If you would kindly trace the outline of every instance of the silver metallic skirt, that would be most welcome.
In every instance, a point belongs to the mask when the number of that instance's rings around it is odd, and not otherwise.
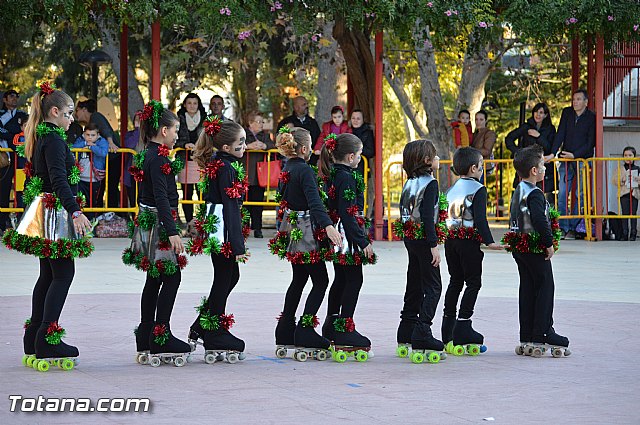
[[[316,239],[314,234],[316,227],[313,222],[309,211],[292,211],[287,209],[285,212],[285,219],[281,222],[280,231],[285,232],[289,234],[289,244],[286,251],[293,254],[297,252],[307,252],[318,251],[321,247],[319,241]],[[302,237],[294,241],[292,235],[292,231],[295,231],[296,228],[302,232]],[[297,214],[296,220],[295,224],[290,223],[287,217],[289,217],[292,212]]]
[[[18,234],[33,237],[38,237],[51,240],[67,239],[72,240],[82,239],[76,233],[73,224],[73,220],[70,214],[63,208],[59,210],[46,208],[43,199],[43,195],[38,195],[32,202],[23,213],[19,224],[16,230]]]
[[[163,246],[160,239],[160,234],[162,230],[162,224],[159,219],[157,208],[139,204],[140,209],[139,213],[152,213],[155,217],[155,224],[148,230],[141,228],[139,224],[134,227],[130,249],[136,254],[142,254],[146,256],[151,263],[153,263],[158,260],[169,260],[173,262],[177,262],[177,257],[170,245]]]

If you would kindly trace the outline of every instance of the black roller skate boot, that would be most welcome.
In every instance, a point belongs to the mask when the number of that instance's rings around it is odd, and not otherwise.
[[[243,352],[245,348],[245,342],[231,334],[229,330],[235,322],[233,314],[227,315],[223,314],[219,315],[209,315],[208,313],[204,315],[205,319],[202,323],[205,330],[204,338],[205,360],[206,364],[212,364],[218,361],[226,360],[229,363],[235,363],[239,360],[244,360],[245,356]]]
[[[333,314],[327,316],[322,327],[322,336],[332,342],[333,342],[335,336],[334,321],[338,318],[338,314]]]
[[[141,322],[136,328],[134,332],[136,337],[136,345],[137,349],[136,362],[140,364],[145,365],[149,363],[149,359],[150,347],[149,343],[150,339],[150,336],[154,326],[154,322]]]
[[[533,337],[532,350],[531,355],[534,357],[542,357],[547,351],[551,352],[552,357],[556,357],[569,356],[572,352],[568,349],[569,341],[567,337],[557,334],[552,326],[549,331],[541,338],[537,337]]]
[[[458,319],[456,322],[453,334],[453,347],[451,353],[459,357],[465,353],[474,357],[487,349],[482,349],[484,340],[483,335],[479,333],[472,328],[472,321],[469,319]]]
[[[35,354],[36,354],[35,347],[35,340],[38,329],[42,323],[38,322],[32,322],[31,319],[27,319],[24,324],[24,333],[23,340],[24,354],[22,360],[22,364],[27,367],[33,367],[33,361],[36,359]]]
[[[207,297],[202,297],[199,305],[194,308],[198,313],[198,315],[193,323],[190,327],[188,338],[188,343],[192,346],[192,350],[196,349],[198,343],[203,344],[203,336],[206,330],[202,327],[201,320],[202,316],[203,318],[203,313],[207,313],[209,310]]]
[[[36,359],[32,362],[32,367],[37,370],[44,372],[48,370],[51,366],[58,366],[64,370],[70,370],[74,368],[79,352],[77,348],[63,342],[61,338],[65,336],[65,330],[59,326],[57,322],[42,322],[38,328],[35,339],[35,355]]]
[[[158,367],[162,363],[172,363],[178,367],[182,367],[188,362],[192,348],[189,344],[177,338],[172,334],[168,323],[160,323],[156,322],[149,337],[149,343],[150,351],[149,364],[153,367]]]
[[[364,362],[373,357],[373,353],[370,352],[371,342],[367,337],[360,334],[355,328],[355,324],[352,318],[337,317],[334,321],[334,339],[332,347],[332,355],[333,359],[340,363],[345,362],[349,356],[353,356],[358,362]]]
[[[408,356],[410,352],[411,348],[411,337],[413,333],[414,328],[417,322],[417,318],[401,318],[400,324],[399,324],[397,332],[397,341],[398,345],[397,348],[396,353],[399,357],[404,358]]]
[[[315,330],[319,323],[317,316],[309,314],[305,314],[300,319],[295,329],[294,337],[296,349],[293,356],[294,359],[303,362],[310,358],[318,360],[326,360],[330,354],[329,348],[331,343],[328,339],[318,334]]]
[[[286,357],[289,349],[295,349],[295,342],[294,335],[296,327],[295,316],[285,316],[282,314],[277,318],[278,322],[275,330],[276,348],[276,357],[282,359]]]
[[[442,341],[445,346],[445,351],[452,354],[453,350],[454,329],[456,325],[456,316],[449,316],[445,314],[442,319],[441,330],[441,335]]]
[[[433,336],[430,327],[422,324],[417,324],[412,335],[412,344],[411,361],[416,364],[423,363],[425,360],[430,363],[438,363],[444,355],[444,344]]]

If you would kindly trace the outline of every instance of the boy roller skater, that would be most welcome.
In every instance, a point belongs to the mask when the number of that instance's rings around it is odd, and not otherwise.
[[[480,248],[481,242],[493,250],[502,250],[501,246],[495,243],[489,228],[486,216],[487,190],[479,181],[483,173],[483,156],[477,149],[470,147],[462,147],[455,152],[453,160],[454,171],[461,177],[447,192],[448,209],[447,228],[447,239],[445,243],[445,253],[450,278],[450,282],[445,295],[442,325],[442,339],[447,352],[457,355],[468,354],[475,355],[485,351],[483,335],[473,329],[471,319],[476,301],[481,285],[483,253]],[[466,284],[460,305],[459,315],[456,321],[456,311],[459,297]]]
[[[549,348],[554,358],[570,354],[568,338],[557,334],[553,328],[554,279],[550,260],[558,246],[561,232],[557,221],[558,213],[550,208],[544,197],[543,192],[535,185],[544,179],[545,171],[542,147],[535,145],[520,150],[515,154],[514,167],[522,180],[513,193],[510,211],[510,230],[503,238],[503,242],[509,246],[507,250],[511,252],[517,264],[520,278],[519,295],[520,343],[516,348],[516,354],[525,354],[541,357]]]

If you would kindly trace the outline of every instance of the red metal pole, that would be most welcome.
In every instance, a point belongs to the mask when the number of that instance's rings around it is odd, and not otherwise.
[[[572,79],[572,94],[579,89],[580,73],[580,68],[579,45],[579,40],[577,37],[572,40],[572,53],[571,57]]]
[[[152,25],[152,57],[151,94],[151,98],[157,100],[161,100],[160,79],[160,21],[156,20]]]
[[[599,158],[603,157],[603,112],[604,90],[604,41],[601,35],[596,40],[595,61],[595,101],[594,110],[596,117],[596,149],[595,156]],[[604,214],[602,206],[603,200],[603,166],[602,162],[597,162],[594,166],[597,170],[595,198],[594,202],[595,214]],[[596,219],[596,240],[602,240],[602,219]]]
[[[124,141],[128,128],[128,25],[123,24],[120,40],[120,135],[121,141]]]
[[[383,47],[383,32],[379,31],[375,36],[375,98],[374,102],[375,128],[375,197],[374,201],[375,219],[375,228],[374,234],[375,240],[382,240],[383,236],[383,190],[382,150],[383,140],[383,77],[383,65],[382,61]],[[390,220],[390,211],[387,212]]]
[[[588,55],[587,64],[587,88],[589,105],[593,111],[594,99],[594,81],[595,76],[594,59],[594,47],[590,36],[587,40]]]

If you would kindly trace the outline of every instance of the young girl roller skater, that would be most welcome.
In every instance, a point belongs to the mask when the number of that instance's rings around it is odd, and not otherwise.
[[[427,140],[416,140],[406,145],[403,152],[403,167],[408,177],[402,191],[400,202],[400,219],[394,225],[394,233],[403,238],[408,255],[407,281],[403,308],[401,312],[401,320],[397,333],[398,355],[405,358],[408,354],[408,344],[412,347],[411,360],[415,363],[422,363],[426,355],[428,362],[437,363],[440,359],[440,353],[444,348],[444,344],[433,336],[431,329],[432,322],[442,289],[439,265],[441,261],[437,243],[444,241],[444,231],[445,225],[443,219],[446,215],[446,201],[440,199],[437,180],[432,175],[437,163],[436,151],[432,142]]]
[[[201,170],[202,180],[199,186],[206,204],[200,206],[194,225],[199,234],[189,242],[187,248],[190,255],[210,254],[214,270],[214,277],[209,297],[204,299],[198,308],[199,314],[189,331],[189,340],[193,345],[202,340],[205,350],[205,362],[210,363],[224,359],[231,363],[244,359],[245,342],[231,334],[229,330],[235,321],[233,314],[226,314],[226,305],[229,294],[239,281],[239,262],[244,262],[250,257],[245,247],[245,239],[249,233],[248,214],[242,207],[242,200],[249,184],[241,162],[246,146],[246,135],[244,129],[234,121],[220,121],[216,115],[204,120],[204,128],[197,141],[193,156]]]
[[[132,224],[132,244],[123,252],[122,259],[124,264],[146,272],[146,279],[141,298],[141,321],[136,329],[137,361],[142,364],[150,363],[154,367],[159,366],[162,361],[171,361],[177,366],[184,366],[191,349],[190,345],[173,336],[170,327],[170,320],[181,279],[181,271],[186,265],[186,257],[182,255],[184,248],[176,225],[178,198],[175,176],[183,168],[180,160],[171,161],[168,156],[176,141],[179,121],[174,113],[164,108],[160,102],[152,100],[145,106],[141,116],[139,152],[134,159],[134,164],[129,170],[139,185],[139,213]]]
[[[291,263],[293,276],[291,283],[286,293],[284,306],[275,331],[277,349],[276,354],[280,359],[286,357],[288,348],[299,347],[294,353],[295,360],[305,361],[309,355],[325,360],[331,342],[318,334],[314,329],[318,323],[316,315],[322,302],[328,283],[328,275],[324,261],[331,258],[333,252],[326,242],[327,236],[335,245],[340,245],[341,239],[326,211],[319,192],[317,178],[313,170],[307,163],[312,154],[310,133],[306,129],[284,127],[276,138],[276,145],[280,153],[288,159],[280,178],[279,191],[281,223],[280,231],[269,242],[270,251],[281,258],[285,258]],[[313,286],[307,298],[302,316],[296,325],[295,315],[305,286],[310,276]]]
[[[75,273],[74,258],[89,256],[94,248],[84,236],[90,231],[90,223],[82,212],[83,199],[76,196],[80,173],[74,157],[67,144],[65,132],[73,121],[73,100],[64,92],[56,89],[47,83],[43,83],[33,99],[31,112],[25,130],[24,155],[29,162],[25,169],[29,181],[24,191],[24,202],[27,207],[17,228],[6,232],[2,240],[8,248],[38,257],[40,264],[40,274],[33,290],[31,316],[25,323],[23,364],[44,372],[54,363],[66,370],[74,368],[74,359],[79,355],[78,349],[61,341],[66,331],[57,324]]]
[[[366,221],[363,214],[364,202],[364,182],[362,177],[356,170],[361,158],[363,144],[357,136],[347,133],[337,135],[329,135],[326,139],[320,156],[320,172],[326,184],[330,213],[342,237],[342,247],[333,257],[335,276],[329,295],[327,317],[323,330],[324,336],[333,341],[335,352],[335,359],[340,362],[344,361],[349,353],[353,353],[358,361],[366,361],[371,345],[370,340],[356,331],[353,319],[359,294],[363,283],[362,266],[368,264],[374,264],[376,260],[372,245],[366,230]]]

